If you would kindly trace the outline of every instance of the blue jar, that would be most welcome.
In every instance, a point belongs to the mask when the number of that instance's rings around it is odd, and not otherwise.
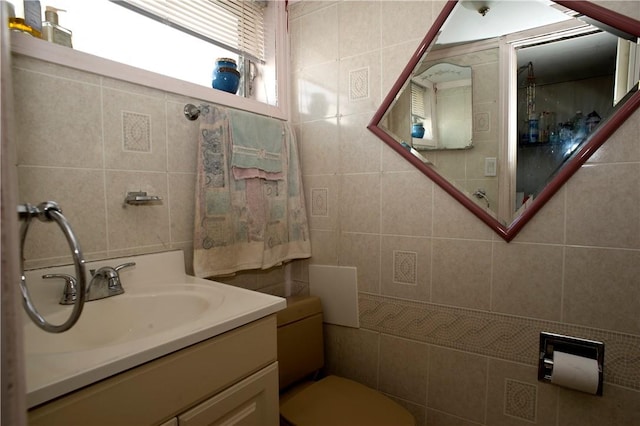
[[[412,138],[419,138],[417,139],[423,138],[425,131],[424,127],[422,123],[416,123],[412,125],[412,133],[411,131]]]
[[[216,60],[215,67],[218,68],[224,67],[229,68],[237,69],[237,64],[235,60],[230,58],[217,58]]]
[[[212,88],[235,94],[238,90],[240,79],[240,74],[237,70],[237,65],[235,60],[228,58],[218,58],[212,75]]]

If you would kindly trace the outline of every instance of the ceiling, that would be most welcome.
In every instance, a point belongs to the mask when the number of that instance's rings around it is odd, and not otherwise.
[[[493,38],[529,29],[574,19],[566,13],[564,8],[548,0],[483,0],[473,1],[465,0],[460,3],[445,23],[437,41],[437,45],[457,44]],[[605,32],[599,33],[518,49],[518,67],[526,66],[530,61],[533,65],[537,84],[542,84],[566,80],[570,74],[572,80],[610,74],[614,72],[618,38]],[[486,14],[480,13],[487,8]]]

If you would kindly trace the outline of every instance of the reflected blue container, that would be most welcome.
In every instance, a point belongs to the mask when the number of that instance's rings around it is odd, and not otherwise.
[[[423,138],[425,131],[424,127],[422,123],[416,123],[412,125],[412,130],[411,134],[413,138]]]
[[[237,70],[237,65],[235,60],[228,58],[218,58],[212,75],[212,88],[235,94],[239,88],[240,74]]]

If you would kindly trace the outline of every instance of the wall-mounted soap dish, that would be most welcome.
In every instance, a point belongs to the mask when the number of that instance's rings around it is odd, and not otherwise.
[[[162,202],[162,197],[152,195],[148,195],[147,192],[140,191],[138,192],[128,192],[125,198],[125,203],[128,204],[133,205],[156,204]]]

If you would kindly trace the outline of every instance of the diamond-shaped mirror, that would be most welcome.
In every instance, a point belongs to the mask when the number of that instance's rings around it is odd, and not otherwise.
[[[505,240],[510,241],[539,210],[640,105],[638,85],[640,78],[640,22],[587,1],[509,0],[448,1],[367,127],[402,156],[462,204]]]

